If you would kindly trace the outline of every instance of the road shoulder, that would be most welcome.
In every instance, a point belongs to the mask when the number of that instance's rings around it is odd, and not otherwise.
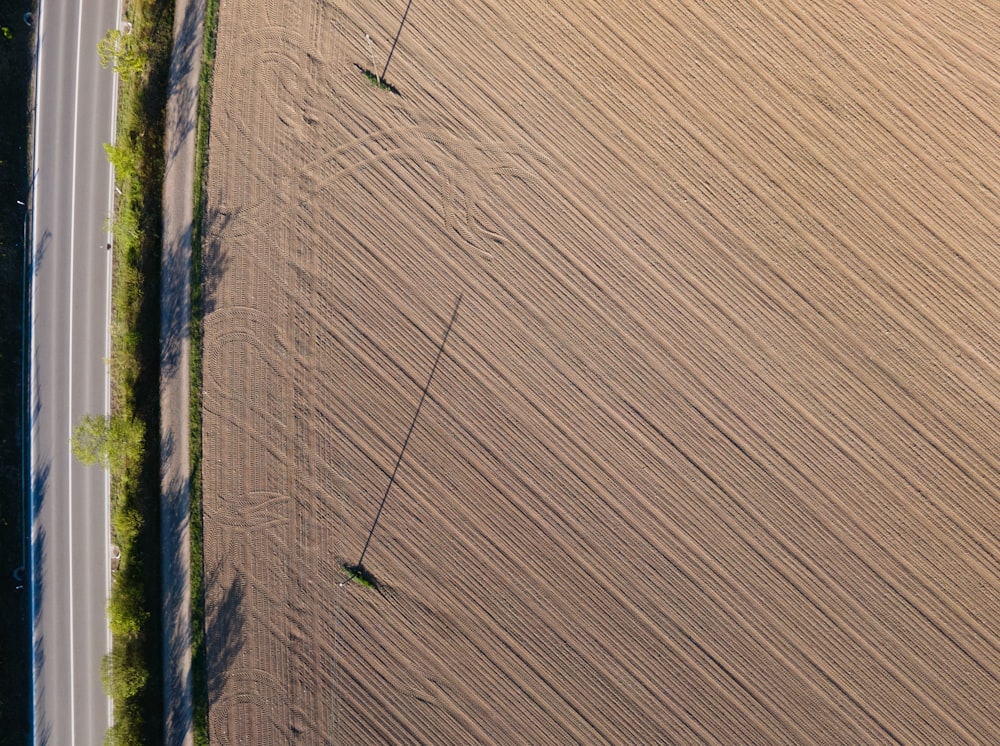
[[[171,61],[167,111],[165,172],[163,198],[163,249],[161,269],[161,554],[163,578],[163,603],[164,739],[167,744],[193,744],[193,700],[190,559],[190,468],[189,437],[191,274],[191,247],[193,228],[193,191],[198,92],[205,0],[177,0],[175,9],[174,46]]]

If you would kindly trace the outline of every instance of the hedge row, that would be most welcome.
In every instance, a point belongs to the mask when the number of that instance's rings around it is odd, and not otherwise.
[[[112,287],[112,421],[134,429],[142,446],[120,459],[112,471],[111,514],[113,537],[121,552],[108,605],[113,648],[105,664],[105,685],[114,705],[114,724],[106,736],[109,744],[147,744],[163,742],[161,597],[159,515],[160,499],[159,426],[159,293],[162,234],[162,198],[165,112],[173,25],[174,0],[130,0],[125,11],[131,29],[124,34],[112,30],[98,49],[103,61],[114,65],[120,75],[117,138],[106,150],[115,168],[119,195],[112,224],[115,251]]]

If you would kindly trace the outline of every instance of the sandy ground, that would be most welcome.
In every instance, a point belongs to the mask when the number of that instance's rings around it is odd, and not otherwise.
[[[1000,258],[1000,111],[996,5],[967,2],[660,2],[414,2],[387,75],[399,95],[370,87],[358,68],[384,62],[406,3],[224,0],[212,116],[205,372],[204,456],[210,721],[213,743],[878,743],[997,743],[1000,693],[1000,461],[995,446],[1000,426]],[[339,562],[358,559],[458,295],[465,297],[366,557],[383,592],[340,583]]]
[[[195,146],[199,77],[203,39],[204,0],[176,0],[167,115],[163,211],[163,247],[161,261],[160,393],[161,481],[160,532],[163,642],[162,647],[164,743],[179,746],[194,744],[190,546],[190,322],[191,311],[190,290]]]

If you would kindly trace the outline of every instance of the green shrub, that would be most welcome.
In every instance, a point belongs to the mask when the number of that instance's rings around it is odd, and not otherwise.
[[[128,144],[113,144],[105,143],[103,146],[109,161],[115,169],[116,177],[121,181],[130,181],[135,178],[138,166],[137,161],[137,154],[135,148]],[[135,220],[134,214],[130,212],[124,213],[131,219]]]
[[[121,413],[117,413],[109,417],[100,415],[85,415],[75,429],[71,443],[73,453],[76,458],[86,465],[99,464],[110,471],[113,479],[125,476],[129,469],[140,463],[143,453],[144,424],[131,416]]]
[[[341,563],[341,571],[346,575],[348,580],[364,587],[376,590],[381,590],[381,584],[375,576],[362,564],[353,564]]]
[[[120,74],[117,140],[104,148],[115,170],[117,200],[109,227],[114,239],[112,286],[111,361],[112,416],[105,421],[87,420],[75,436],[82,456],[111,469],[111,525],[121,554],[108,607],[109,625],[112,631],[112,654],[108,660],[105,686],[114,703],[114,724],[105,737],[109,744],[145,744],[163,741],[160,607],[159,530],[159,272],[162,238],[162,193],[165,115],[173,24],[174,0],[130,0],[125,6],[131,32],[110,31],[97,47],[103,64],[114,67]]]
[[[111,521],[115,542],[120,546],[131,546],[138,536],[143,524],[143,516],[133,507],[121,507],[112,511]]]
[[[107,733],[105,739],[106,746],[146,746],[147,742],[143,736],[141,714],[130,717],[124,717],[113,724]]]
[[[143,607],[144,601],[142,588],[136,582],[122,582],[116,584],[108,604],[108,616],[109,624],[112,634],[126,640],[136,639],[151,615]]]
[[[131,33],[124,33],[116,28],[108,31],[98,44],[98,54],[102,67],[106,68],[110,66],[122,77],[132,76],[143,71],[148,61],[141,48],[139,36]]]
[[[112,653],[104,657],[104,664],[102,672],[102,683],[107,694],[116,702],[129,700],[141,691],[148,681],[149,673],[142,661],[133,655]]]

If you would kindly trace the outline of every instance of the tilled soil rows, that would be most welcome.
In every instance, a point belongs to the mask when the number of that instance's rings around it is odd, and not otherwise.
[[[988,743],[1000,741],[1000,459],[995,448],[1000,427],[1000,88],[997,83],[999,10],[985,3],[745,0],[741,2],[413,2],[381,91],[362,72],[383,67],[406,3],[226,0],[220,12],[208,184],[203,450],[210,735],[216,744],[354,743]],[[459,295],[462,303],[363,561],[379,587],[343,581],[365,544]]]

